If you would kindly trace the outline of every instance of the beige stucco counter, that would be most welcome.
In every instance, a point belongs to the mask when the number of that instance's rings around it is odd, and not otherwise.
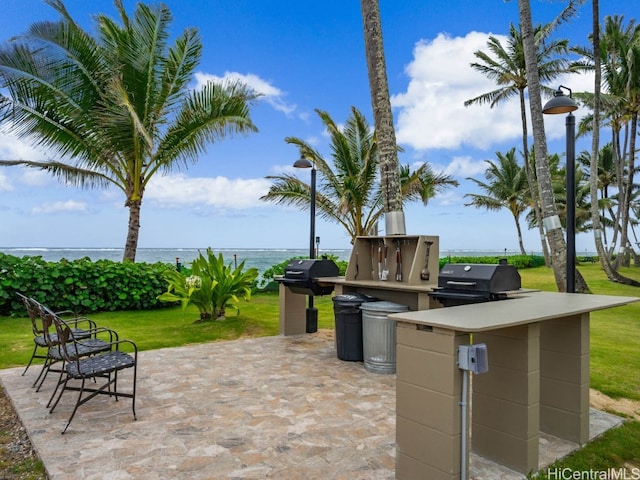
[[[524,474],[538,470],[539,432],[544,432],[581,444],[587,443],[589,435],[589,312],[639,302],[640,298],[543,292],[527,292],[502,301],[398,313],[388,316],[397,323],[396,439],[397,443],[396,479],[428,478],[433,480],[460,479],[462,471],[461,448],[463,436],[467,438],[474,452]],[[487,344],[489,372],[472,376],[472,409],[468,413],[470,427],[462,432],[461,401],[469,403],[469,398],[462,399],[462,372],[457,366],[458,345]]]
[[[529,291],[522,294],[515,294],[506,300],[459,306],[454,308],[440,308],[428,310],[413,311],[390,315],[389,318],[398,321],[452,329],[457,331],[470,333],[512,327],[562,317],[581,314],[627,304],[636,301],[640,301],[640,298],[615,296],[591,295],[534,291]]]

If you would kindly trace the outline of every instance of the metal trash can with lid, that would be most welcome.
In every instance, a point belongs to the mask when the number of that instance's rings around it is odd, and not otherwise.
[[[362,312],[359,307],[364,303],[376,300],[375,298],[359,293],[349,293],[347,294],[337,295],[333,297],[335,320],[335,336],[337,356],[339,359],[347,361],[363,361]]]
[[[363,313],[363,353],[365,370],[373,373],[392,374],[396,373],[396,322],[388,319],[388,314],[401,312],[409,310],[409,306],[386,301],[363,303],[360,307]]]

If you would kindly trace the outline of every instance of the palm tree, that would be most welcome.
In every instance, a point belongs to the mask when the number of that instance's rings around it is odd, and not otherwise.
[[[384,213],[383,188],[378,180],[377,172],[379,160],[377,134],[372,131],[364,115],[353,106],[343,129],[337,125],[326,111],[316,110],[331,138],[331,163],[316,150],[301,138],[287,137],[286,142],[297,146],[301,154],[313,162],[322,179],[316,193],[316,208],[320,217],[343,226],[353,242],[357,236],[369,235],[375,230],[377,222]],[[457,184],[450,176],[433,172],[428,164],[423,164],[413,172],[407,165],[400,168],[400,179],[403,202],[421,201],[425,204],[438,193]],[[261,200],[306,209],[310,206],[310,186],[293,175],[285,174],[266,177],[274,182],[269,191]]]
[[[524,247],[520,222],[520,217],[529,207],[529,190],[525,167],[518,164],[514,147],[505,154],[496,151],[498,162],[486,160],[489,165],[485,172],[486,183],[476,179],[467,177],[487,193],[485,194],[465,194],[472,200],[464,206],[473,206],[495,211],[505,208],[511,212],[515,222],[520,250],[523,256],[527,254]]]
[[[84,187],[115,186],[125,194],[125,206],[129,208],[129,224],[123,260],[135,261],[140,223],[140,210],[145,189],[153,175],[186,167],[197,160],[207,144],[232,133],[256,131],[249,115],[249,105],[256,95],[240,83],[217,84],[209,83],[199,90],[190,90],[189,85],[201,57],[202,43],[196,28],[187,28],[169,45],[169,27],[173,18],[166,5],[148,6],[139,2],[132,18],[125,12],[122,0],[115,0],[121,24],[103,14],[96,15],[96,38],[84,31],[70,16],[61,0],[44,0],[62,16],[58,22],[35,22],[24,35],[11,41],[0,50],[0,88],[6,89],[9,94],[0,98],[0,124],[62,159],[44,161],[16,160],[2,161],[1,165],[21,165],[42,169],[69,184]]]
[[[557,288],[561,291],[566,291],[567,282],[566,267],[566,245],[554,198],[554,193],[547,156],[547,148],[542,108],[541,85],[536,56],[537,48],[536,47],[529,0],[519,0],[519,13],[525,58],[526,72],[536,158],[536,171],[542,215],[542,221],[545,228],[549,245]],[[576,270],[575,275],[575,291],[582,293],[587,292],[588,288],[580,272]],[[568,9],[574,7],[576,2],[570,0]]]
[[[387,234],[406,234],[400,178],[400,172],[396,140],[387,79],[379,4],[378,0],[361,0],[361,12],[363,21],[366,58],[375,127],[378,136],[379,154],[379,165],[383,196],[386,230]]]
[[[508,44],[505,48],[496,36],[490,36],[487,44],[490,54],[479,50],[474,53],[479,62],[470,64],[472,68],[496,82],[499,88],[465,101],[465,106],[476,104],[489,104],[491,108],[517,95],[519,99],[521,116],[523,153],[525,164],[525,170],[532,198],[533,210],[536,217],[546,264],[550,265],[547,243],[544,239],[544,229],[540,220],[542,217],[536,188],[533,180],[532,163],[529,157],[527,120],[527,109],[525,95],[527,84],[526,68],[522,38],[520,31],[514,25],[510,24]],[[546,26],[537,26],[534,30],[534,36],[536,48],[536,61],[538,66],[540,78],[544,81],[552,81],[567,70],[567,61],[561,56],[568,52],[568,40],[561,40],[545,41],[550,29]],[[552,89],[542,86],[542,90],[549,94],[553,93]]]
[[[627,283],[631,281],[617,273],[618,260],[628,264],[628,227],[630,223],[631,203],[634,182],[638,111],[640,111],[640,28],[632,19],[625,27],[622,16],[607,17],[604,22],[604,27],[601,34],[597,9],[598,5],[594,3],[593,10],[594,31],[591,36],[592,48],[578,47],[573,50],[587,60],[577,64],[577,68],[594,71],[596,75],[596,88],[594,94],[582,94],[581,98],[595,110],[592,117],[594,138],[592,141],[593,163],[594,174],[598,164],[597,151],[594,146],[599,139],[600,111],[612,130],[613,151],[618,183],[618,218],[614,226],[614,238],[620,233],[620,251],[613,266],[609,264],[610,259],[602,247],[601,228],[597,229],[595,237],[599,255],[602,259],[604,269],[611,280]],[[597,207],[594,207],[592,214],[596,217]]]

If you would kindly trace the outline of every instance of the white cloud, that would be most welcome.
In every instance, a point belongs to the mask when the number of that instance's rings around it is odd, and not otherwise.
[[[271,184],[269,180],[263,179],[231,179],[221,176],[210,178],[189,178],[182,174],[169,176],[156,176],[150,182],[145,195],[145,199],[167,207],[190,207],[201,209],[206,207],[218,209],[233,209],[237,210],[265,206],[265,202],[260,201],[259,197],[266,194]]]
[[[444,168],[444,173],[456,177],[472,177],[484,172],[488,166],[484,160],[474,160],[470,157],[465,156],[461,157],[454,157],[452,161]]]
[[[39,161],[45,159],[42,151],[38,150],[25,140],[20,139],[13,134],[5,131],[0,131],[0,157],[4,160],[26,160]]]
[[[87,204],[83,202],[79,202],[72,200],[65,201],[59,201],[51,203],[43,204],[32,209],[32,213],[37,214],[46,214],[62,212],[79,212],[83,213],[88,211]]]
[[[14,189],[13,186],[6,175],[0,173],[0,192],[5,191],[11,191]]]
[[[489,33],[471,32],[463,37],[451,37],[441,33],[431,41],[422,40],[414,46],[413,61],[404,69],[410,80],[406,92],[392,96],[392,104],[397,110],[397,139],[399,143],[408,145],[417,150],[441,149],[455,149],[465,146],[488,150],[494,145],[509,140],[520,140],[522,134],[519,103],[516,97],[491,109],[487,105],[464,106],[464,101],[498,88],[494,82],[472,68],[470,64],[477,61],[474,52],[478,50],[486,51]],[[593,73],[585,74],[566,74],[555,80],[552,88],[561,85],[569,86],[574,92],[593,91]],[[564,116],[545,115],[547,139],[559,139],[564,136]],[[588,109],[580,109],[574,113],[578,122]],[[505,46],[509,38],[493,34]]]
[[[20,179],[21,183],[25,184],[29,186],[40,187],[49,184],[52,178],[51,174],[41,170],[30,168],[24,167],[22,170],[22,174]]]
[[[406,92],[393,96],[391,104],[398,109],[397,120],[397,138],[399,143],[409,145],[418,150],[439,148],[454,149],[465,145],[487,150],[493,143],[521,136],[519,103],[515,100],[489,110],[488,106],[464,106],[464,101],[495,89],[497,85],[469,66],[476,60],[473,53],[478,50],[486,50],[486,43],[490,34],[472,32],[463,37],[450,37],[441,33],[432,41],[421,40],[414,48],[414,59],[405,69],[410,81]],[[504,44],[508,41],[505,36],[495,35]]]
[[[225,72],[223,78],[215,75],[198,72],[195,75],[197,84],[196,88],[199,88],[209,81],[213,81],[218,83],[233,82],[239,81],[245,84],[257,93],[263,96],[259,98],[264,100],[272,106],[276,110],[285,113],[285,115],[291,115],[296,109],[298,105],[286,103],[284,100],[286,93],[265,80],[254,74],[243,74],[236,72]]]

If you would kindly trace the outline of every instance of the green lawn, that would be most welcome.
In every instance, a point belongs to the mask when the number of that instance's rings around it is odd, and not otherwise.
[[[246,337],[278,335],[278,295],[273,293],[255,295],[249,303],[240,303],[240,315],[231,310],[226,321],[193,323],[199,316],[196,309],[188,308],[184,315],[178,307],[149,311],[115,312],[95,313],[90,316],[100,325],[107,326],[119,332],[121,338],[127,338],[136,342],[140,350],[174,347],[188,344],[228,340]],[[629,305],[593,313],[591,318],[591,386],[612,397],[640,400],[640,301]],[[629,421],[554,466],[579,471],[600,468],[615,468],[630,464],[637,467],[640,456],[640,422]],[[0,369],[25,365],[29,358],[33,347],[32,335],[28,319],[0,317]],[[594,294],[631,296],[640,297],[640,289],[607,281],[598,264],[585,264],[579,268]],[[520,270],[524,287],[552,291],[556,290],[552,271],[544,267]],[[333,328],[333,305],[330,297],[316,298],[315,304],[319,310],[319,328]],[[622,271],[625,275],[640,280],[640,269],[633,268]],[[539,478],[546,478],[543,472]]]
[[[184,314],[179,307],[145,311],[109,312],[94,313],[90,316],[100,325],[109,327],[119,332],[120,336],[135,341],[141,351],[197,343],[236,339],[248,336],[266,336],[278,334],[278,297],[276,293],[257,294],[248,302],[241,302],[239,315],[229,309],[227,321],[193,323],[198,317],[197,309],[189,307]],[[640,302],[629,305],[593,313],[591,324],[591,383],[593,387],[614,398],[623,397],[640,401]],[[29,321],[25,318],[0,317],[0,368],[4,368],[25,365],[31,354],[33,343]],[[640,289],[607,281],[598,264],[586,264],[579,267],[594,294],[633,296],[640,297]],[[524,287],[555,291],[555,284],[551,270],[544,267],[520,270]],[[330,297],[319,297],[315,303],[319,310],[319,328],[333,328],[333,305]],[[640,268],[630,268],[622,273],[640,280]]]

